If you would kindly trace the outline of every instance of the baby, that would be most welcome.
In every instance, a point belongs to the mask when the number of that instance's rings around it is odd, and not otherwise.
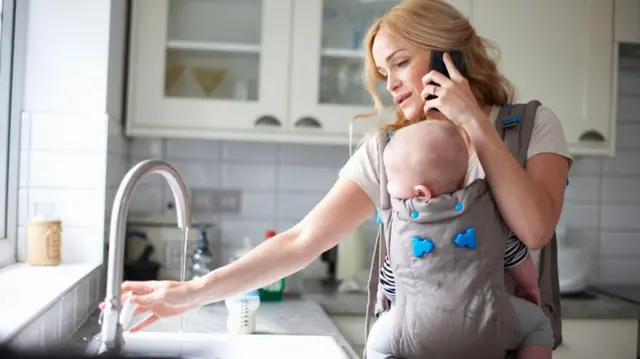
[[[452,122],[444,120],[425,120],[396,131],[384,150],[383,159],[388,182],[387,187],[390,196],[402,200],[417,199],[426,202],[440,195],[452,193],[466,187],[469,159],[469,152],[460,131]],[[540,308],[540,297],[535,266],[527,248],[513,235],[506,239],[505,266],[518,284],[518,293],[535,304],[528,303],[520,298],[510,297],[509,300],[515,311],[522,341],[516,358],[551,358],[552,334],[548,320]],[[375,337],[373,328],[370,338],[373,348],[368,348],[368,358],[388,358],[390,354],[375,348],[385,348],[384,339]],[[518,257],[515,262],[510,257]],[[507,268],[508,263],[513,266]]]

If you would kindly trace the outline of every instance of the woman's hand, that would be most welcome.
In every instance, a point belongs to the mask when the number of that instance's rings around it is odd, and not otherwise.
[[[449,73],[450,78],[435,70],[430,72],[421,79],[424,87],[421,93],[422,98],[425,99],[430,95],[438,96],[437,98],[425,101],[424,112],[426,114],[432,109],[437,109],[446,117],[464,129],[468,131],[468,126],[471,122],[476,120],[485,116],[481,108],[478,104],[471,90],[467,80],[458,70],[453,63],[448,53],[444,53],[443,60]],[[432,81],[439,85],[431,84]]]
[[[176,316],[199,307],[196,300],[195,295],[189,285],[190,282],[164,281],[141,281],[137,282],[125,282],[122,286],[122,303],[131,296],[131,301],[137,306],[134,315],[150,312],[148,316],[128,330],[134,332],[141,330],[155,322],[160,318]],[[101,303],[99,309],[104,309],[104,303]]]

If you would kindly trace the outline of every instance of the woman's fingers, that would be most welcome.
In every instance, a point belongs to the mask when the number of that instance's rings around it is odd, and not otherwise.
[[[439,91],[442,90],[438,87],[440,86],[432,85],[426,85],[422,91],[421,94],[421,98],[424,99],[431,95],[435,96],[439,96]]]
[[[436,99],[428,100],[426,101],[424,107],[423,106],[423,111],[425,115],[432,109],[437,109],[439,108],[441,103],[439,98],[434,98]]]
[[[151,314],[138,323],[132,326],[128,331],[132,333],[139,331],[143,329],[157,321],[159,318],[156,314]]]
[[[127,299],[132,296],[133,293],[129,291],[125,292],[124,291],[121,295],[121,304],[124,304]],[[106,305],[106,300],[100,303],[99,304],[99,309],[103,311]]]
[[[443,56],[443,61],[446,67],[450,77],[452,81],[459,81],[463,79],[465,79],[464,78],[457,68],[456,68],[454,63],[449,54],[450,53],[445,53]]]
[[[435,70],[432,70],[424,76],[422,78],[422,82],[423,86],[431,85],[432,81],[441,86],[442,87],[448,87],[452,85],[452,81],[443,74]]]
[[[158,282],[154,281],[127,281],[122,284],[121,288],[121,292],[131,292],[137,295],[142,294],[146,294],[150,293],[159,286]]]

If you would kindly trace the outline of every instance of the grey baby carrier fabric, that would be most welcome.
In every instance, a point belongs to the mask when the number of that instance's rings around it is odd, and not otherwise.
[[[465,188],[450,195],[440,196],[426,203],[411,200],[403,201],[390,198],[386,190],[386,177],[381,155],[389,137],[383,134],[378,137],[380,152],[379,158],[381,199],[379,234],[375,246],[370,276],[365,339],[368,334],[370,316],[389,310],[390,303],[378,288],[380,268],[388,252],[396,279],[396,307],[392,343],[396,355],[407,358],[419,357],[432,358],[502,358],[506,349],[513,349],[517,335],[515,317],[506,297],[505,286],[512,293],[515,288],[513,278],[504,275],[503,261],[505,240],[510,232],[502,220],[485,180],[480,179]],[[504,106],[500,111],[496,120],[496,127],[507,146],[520,163],[524,165],[536,111],[540,103],[533,100],[527,104]],[[555,347],[561,343],[560,304],[557,271],[557,256],[555,238],[540,252],[539,280],[543,310],[552,323]]]

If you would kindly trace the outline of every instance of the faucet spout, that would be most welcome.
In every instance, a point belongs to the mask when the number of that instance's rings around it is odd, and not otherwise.
[[[187,189],[182,179],[176,170],[166,162],[158,160],[146,160],[139,163],[129,170],[120,185],[116,194],[111,215],[109,238],[109,253],[108,258],[105,306],[101,326],[102,347],[101,351],[119,353],[124,345],[122,324],[118,322],[122,307],[121,298],[121,288],[123,276],[126,222],[130,204],[134,192],[139,182],[152,173],[160,174],[168,182],[174,197],[178,227],[184,231],[188,230],[191,224],[191,215]]]

